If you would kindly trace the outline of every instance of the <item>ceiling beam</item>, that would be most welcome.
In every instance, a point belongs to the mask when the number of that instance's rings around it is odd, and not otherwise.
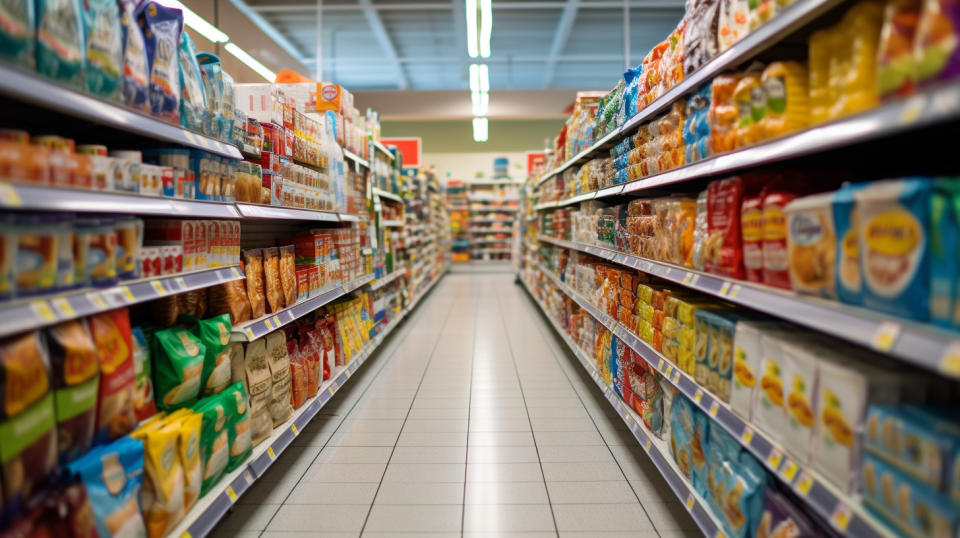
[[[248,18],[266,35],[291,56],[304,63],[304,55],[281,33],[266,20],[263,16],[258,13],[258,9],[252,8],[243,0],[230,0],[231,4]]]
[[[549,53],[545,69],[543,88],[549,87],[553,79],[558,56],[562,53],[565,47],[573,28],[576,18],[577,11],[580,4],[580,0],[566,0],[566,4],[563,8]]]
[[[468,88],[468,66],[469,60],[467,50],[466,25],[465,12],[465,2],[458,0],[452,0],[452,21],[454,30],[455,42],[455,46],[460,52],[460,84],[462,89]]]
[[[403,67],[399,60],[395,45],[389,35],[377,11],[373,6],[371,0],[359,0],[359,4],[362,8],[365,17],[375,38],[388,58],[394,62],[398,81],[398,89],[403,90],[408,89],[410,85],[409,80]]]
[[[549,10],[562,9],[567,5],[567,1],[545,0],[539,1],[513,2],[506,3],[494,1],[491,7],[495,10]],[[450,4],[442,3],[409,3],[387,4],[371,4],[372,8],[378,11],[444,11],[455,9],[456,1]],[[317,9],[315,5],[283,5],[271,4],[252,7],[254,11],[264,14],[300,13],[311,12]],[[667,0],[644,0],[628,3],[631,9],[672,9],[683,10],[684,2]],[[622,1],[610,0],[580,2],[579,9],[620,9],[624,5]],[[326,12],[336,11],[353,12],[360,11],[364,8],[357,4],[322,5],[322,10]]]
[[[568,62],[615,62],[620,63],[623,59],[622,55],[616,54],[583,54],[585,55],[534,56],[501,56],[482,59],[483,63],[492,64],[545,62],[551,59]],[[406,64],[411,63],[420,64],[443,63],[449,64],[461,62],[462,58],[458,56],[427,56],[425,57],[399,57],[395,59],[390,59],[382,57],[337,57],[324,59],[325,65],[336,64],[340,65],[351,64],[365,64],[394,63]],[[311,66],[316,62],[316,58],[305,58],[303,62]]]

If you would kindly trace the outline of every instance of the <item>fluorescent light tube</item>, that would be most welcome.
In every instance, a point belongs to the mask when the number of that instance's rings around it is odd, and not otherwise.
[[[246,65],[263,77],[269,82],[274,82],[276,79],[276,74],[257,60],[251,56],[245,51],[234,43],[230,42],[225,45],[225,49]]]
[[[489,58],[491,51],[492,22],[492,0],[480,0],[480,19],[479,42],[479,53],[482,58]]]
[[[471,96],[474,116],[486,116],[487,114],[489,103],[489,94],[486,92],[472,92]]]
[[[477,14],[477,0],[466,0],[466,15],[467,37],[467,43],[468,53],[471,58],[475,58],[479,55],[478,48],[478,37]]]
[[[479,78],[479,64],[471,64],[469,67],[469,86],[472,93],[477,93],[480,91]]]
[[[473,137],[475,142],[486,142],[488,139],[488,120],[484,117],[478,117],[473,119]]]
[[[479,64],[479,76],[479,90],[482,92],[489,92],[490,90],[488,67],[486,64]]]
[[[195,13],[178,0],[156,0],[161,4],[168,7],[179,9],[183,12],[184,23],[189,27],[207,39],[215,43],[221,42],[224,43],[229,41],[229,37],[219,29]]]

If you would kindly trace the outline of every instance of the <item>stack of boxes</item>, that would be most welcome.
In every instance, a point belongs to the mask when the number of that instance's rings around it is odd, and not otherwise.
[[[240,221],[219,220],[159,219],[149,221],[144,231],[144,245],[141,250],[142,268],[141,277],[145,278],[238,264],[240,257]]]

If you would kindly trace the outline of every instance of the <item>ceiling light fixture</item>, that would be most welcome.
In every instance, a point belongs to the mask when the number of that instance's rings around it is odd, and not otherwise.
[[[477,18],[478,14],[477,5],[477,0],[466,0],[466,9],[467,43],[468,53],[471,58],[475,58],[479,55],[478,40],[478,31]]]
[[[479,53],[482,58],[486,58],[490,57],[491,49],[492,23],[492,0],[480,0],[480,12],[479,45]]]
[[[489,101],[489,93],[485,92],[472,92],[471,95],[473,111],[473,116],[486,116],[488,111]]]
[[[488,66],[485,64],[471,64],[469,68],[469,76],[471,93],[485,92],[489,92],[490,88]]]
[[[269,82],[274,82],[276,79],[276,73],[271,70],[254,58],[241,48],[234,43],[230,42],[225,45],[226,50]]]
[[[484,117],[478,117],[473,119],[473,137],[475,142],[486,142],[488,139],[488,120]]]
[[[228,35],[198,15],[187,7],[182,2],[175,0],[158,0],[159,3],[167,7],[178,9],[183,12],[184,23],[189,27],[211,42],[218,43],[225,43],[229,41]]]

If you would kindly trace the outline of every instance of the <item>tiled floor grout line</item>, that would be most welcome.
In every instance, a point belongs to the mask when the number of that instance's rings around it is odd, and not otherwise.
[[[541,476],[554,527],[554,534],[559,537],[559,530],[545,475],[539,449],[533,427],[523,387],[523,383],[520,374],[506,322],[502,314],[503,310],[500,294],[494,293],[500,314],[500,317],[506,337],[507,344],[514,367],[514,371],[520,388],[521,397],[524,403],[524,409],[526,413],[535,452],[537,456],[537,461],[541,472]]]
[[[573,363],[574,358],[566,348],[560,347],[553,329],[546,318],[546,314],[535,308],[528,296],[528,301],[523,301],[528,311],[533,311],[531,317],[536,316],[541,322],[538,329],[546,342],[553,349],[553,357],[570,384],[598,432],[597,422],[583,401],[583,396],[570,378],[570,370],[574,370],[579,377],[587,375],[578,361]],[[661,532],[657,528],[632,483],[628,478],[616,456],[604,436],[600,434],[604,444],[634,495],[654,531],[659,537]],[[560,353],[567,359],[566,369],[559,359]],[[588,383],[588,390],[594,389]],[[523,293],[528,293],[524,288]]]
[[[405,426],[417,397],[434,358],[438,346],[441,341],[444,329],[452,316],[448,314],[444,319],[443,325],[438,333],[429,357],[424,367],[417,387],[406,413],[389,456],[385,465],[384,470],[364,520],[363,525],[360,530],[359,536],[362,536],[374,507],[376,503],[376,499],[383,484],[383,480],[386,474]],[[458,295],[454,295],[452,302],[451,300],[449,311],[453,311],[459,299]],[[440,285],[449,284],[448,280]]]
[[[391,360],[399,347],[405,341],[424,312],[426,308],[418,308],[413,317],[402,329],[402,333],[394,333],[398,338],[392,338],[387,348],[382,349],[382,355],[385,359],[363,387],[360,395],[347,412],[343,414],[336,428],[330,434],[310,463],[307,469],[314,465],[322,452],[329,446],[329,442],[340,429],[350,414],[362,400],[364,396]],[[262,537],[277,514],[304,479],[307,474],[305,470],[298,478],[296,482],[278,506],[258,536]],[[432,297],[427,297],[421,306],[425,306]],[[359,370],[350,377],[356,377],[363,368],[363,364]],[[322,408],[315,419],[321,415]],[[376,358],[380,358],[380,352]]]
[[[474,369],[476,357],[476,349],[478,330],[480,300],[471,292],[471,298],[476,303],[474,311],[473,334],[471,345],[470,385],[467,405],[466,444],[464,454],[464,480],[463,495],[461,507],[461,538],[465,533],[465,519],[467,507],[466,503],[467,487],[467,473],[469,461],[470,445],[470,422],[472,411],[473,385]]]

